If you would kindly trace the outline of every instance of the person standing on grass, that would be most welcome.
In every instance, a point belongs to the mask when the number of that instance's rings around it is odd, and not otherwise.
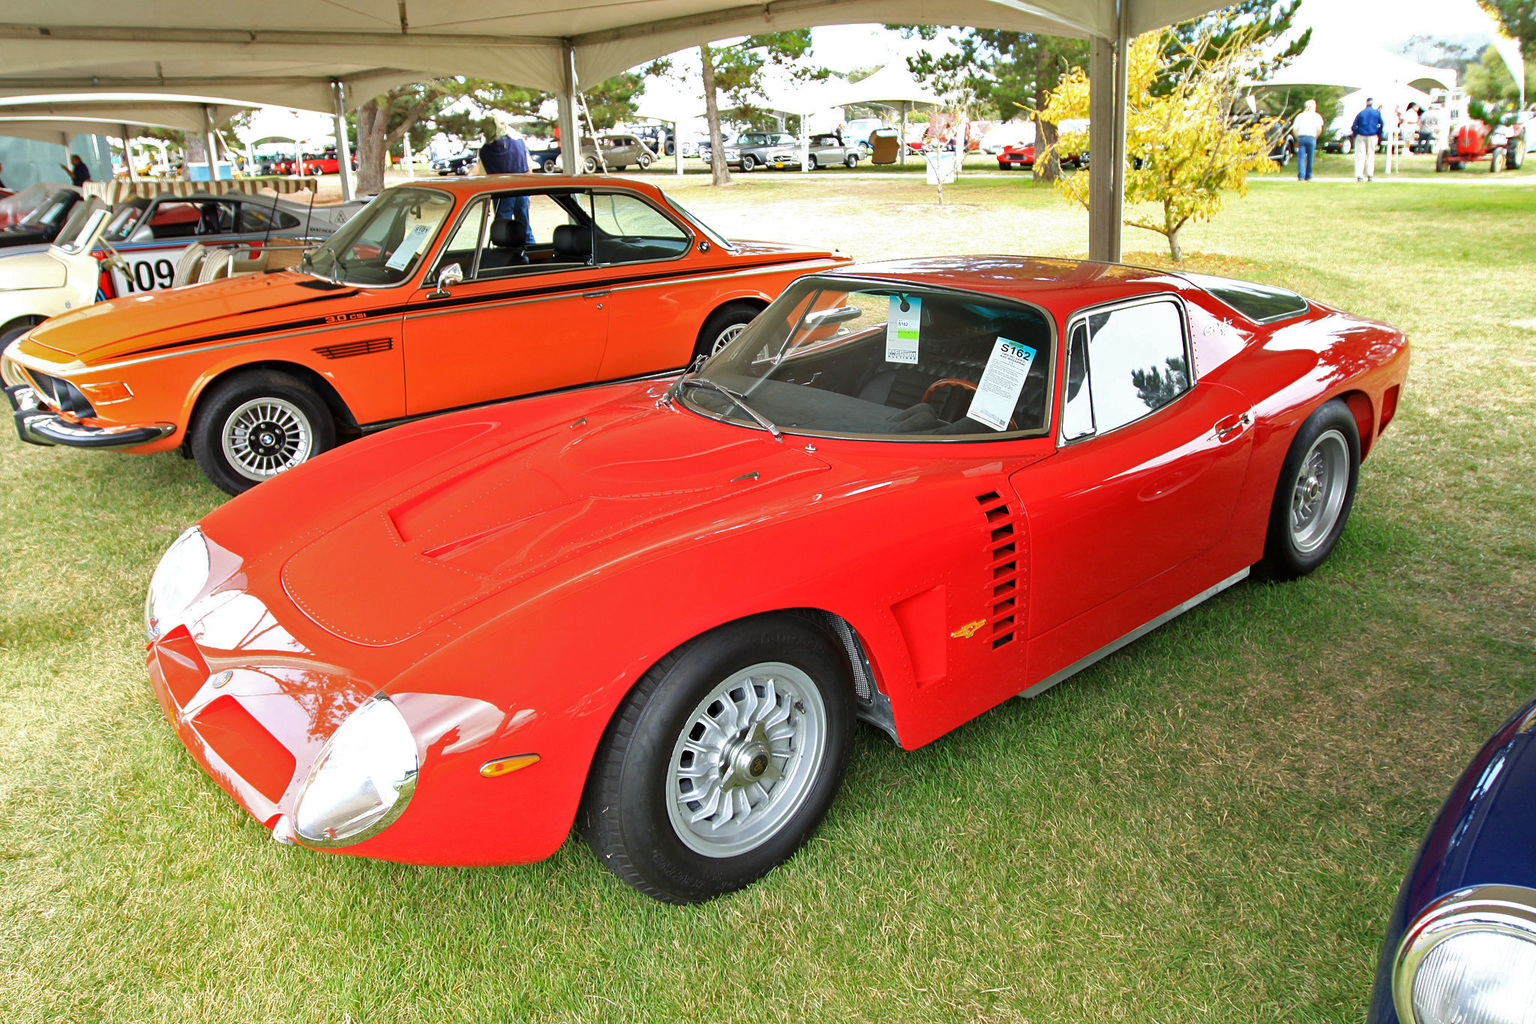
[[[1308,181],[1312,179],[1313,164],[1317,143],[1323,128],[1323,118],[1317,113],[1315,100],[1307,99],[1304,105],[1304,110],[1295,117],[1292,123],[1292,133],[1295,138],[1297,149],[1297,176],[1299,181]]]
[[[1351,128],[1355,161],[1355,174],[1357,182],[1373,180],[1376,149],[1383,129],[1383,119],[1378,105],[1373,105],[1373,100],[1368,98],[1364,109],[1355,117]]]

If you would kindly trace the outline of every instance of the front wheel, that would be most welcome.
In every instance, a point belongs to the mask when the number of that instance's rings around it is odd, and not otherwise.
[[[710,356],[724,348],[739,335],[756,316],[759,311],[757,307],[743,302],[734,302],[726,305],[713,313],[700,330],[693,355],[693,359]]]
[[[798,851],[821,821],[837,792],[847,760],[853,713],[848,676],[827,635],[805,619],[776,613],[719,627],[669,654],[649,670],[619,706],[594,759],[578,820],[584,837],[599,859],[628,885],[669,904],[701,902],[747,886]]]
[[[856,153],[850,153],[845,158],[844,162],[846,167],[850,169],[856,168],[859,162],[859,155]]]
[[[756,162],[754,158],[750,155],[742,155],[741,168],[743,172],[750,172],[754,169]]]
[[[587,174],[593,174],[597,172],[598,168],[598,162],[595,156],[586,156],[583,160],[582,164],[583,172]]]
[[[641,171],[648,169],[652,161],[651,156],[643,154],[638,157],[637,162],[638,167]]]
[[[323,400],[307,385],[287,375],[270,371],[251,371],[225,380],[214,386],[201,403],[190,430],[193,458],[210,481],[229,494],[238,494],[335,446],[335,424]]]
[[[1355,495],[1360,461],[1360,441],[1355,419],[1345,402],[1335,399],[1315,410],[1300,426],[1283,463],[1272,506],[1263,561],[1259,565],[1260,574],[1268,579],[1287,580],[1310,574],[1328,558],[1345,527]]]
[[[1522,138],[1513,140],[1507,144],[1506,159],[1506,165],[1509,170],[1518,170],[1522,167],[1525,153],[1524,145],[1526,141]]]
[[[819,166],[816,155],[812,154],[807,156],[807,166],[808,170],[813,171],[817,170]]]

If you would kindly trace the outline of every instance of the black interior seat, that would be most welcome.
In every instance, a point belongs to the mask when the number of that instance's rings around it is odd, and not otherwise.
[[[552,239],[554,253],[556,261],[565,262],[589,263],[591,255],[590,234],[585,226],[573,224],[564,224],[554,228]]]
[[[525,252],[526,226],[522,219],[514,217],[494,219],[490,229],[490,247],[482,254],[480,265],[482,270],[492,270],[528,264],[529,259]]]

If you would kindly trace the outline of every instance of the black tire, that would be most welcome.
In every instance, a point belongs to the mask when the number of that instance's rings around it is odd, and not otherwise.
[[[1525,140],[1521,137],[1508,142],[1506,154],[1506,167],[1510,170],[1518,170],[1522,167],[1525,154]]]
[[[0,353],[12,342],[39,324],[43,322],[45,318],[38,316],[24,316],[8,323],[0,333]]]
[[[1501,147],[1497,147],[1492,150],[1490,157],[1490,165],[1489,169],[1491,173],[1498,173],[1504,169],[1505,165],[1505,149]]]
[[[335,446],[336,425],[324,401],[309,386],[286,374],[256,369],[219,381],[201,398],[189,432],[193,457],[209,480],[229,494],[238,494]]]
[[[818,169],[819,165],[816,156],[813,154],[808,154],[807,159],[807,166],[810,171],[814,171]]]
[[[1436,154],[1435,169],[1436,173],[1441,173],[1447,170],[1448,166],[1448,161],[1445,152],[1441,151]]]
[[[627,884],[645,894],[669,903],[698,903],[747,886],[793,855],[810,837],[836,796],[848,757],[853,711],[847,672],[829,637],[807,619],[774,613],[720,627],[673,651],[649,670],[621,704],[597,749],[578,816],[579,829],[599,860]]]
[[[750,173],[756,165],[756,161],[754,157],[749,154],[744,154],[741,159],[741,170],[746,173]]]
[[[647,170],[653,160],[649,155],[643,154],[637,159],[637,165],[640,170]]]
[[[1343,401],[1335,399],[1315,410],[1303,423],[1292,442],[1282,466],[1269,521],[1264,557],[1258,567],[1260,577],[1275,580],[1292,580],[1311,573],[1326,561],[1346,526],[1355,495],[1360,461],[1360,441],[1355,417]]]
[[[856,153],[848,153],[845,158],[844,163],[847,168],[852,169],[856,168],[859,162],[859,155]]]
[[[664,155],[669,156],[675,156],[675,143],[669,140],[665,145],[664,150]]]
[[[598,168],[598,162],[595,156],[585,156],[582,162],[582,168],[584,173],[593,174],[597,172]]]
[[[695,361],[701,356],[707,357],[722,348],[740,334],[742,329],[754,319],[759,311],[758,307],[744,302],[733,302],[719,308],[706,320],[698,335],[693,355]]]

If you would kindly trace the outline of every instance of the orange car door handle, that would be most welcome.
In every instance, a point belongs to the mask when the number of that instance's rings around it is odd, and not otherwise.
[[[599,291],[587,292],[582,294],[582,298],[596,298],[605,296],[609,294],[611,290],[603,290]]]
[[[1253,419],[1251,412],[1245,412],[1239,415],[1219,421],[1213,428],[1214,435],[1217,440],[1224,443],[1237,437],[1248,427],[1252,425]]]

